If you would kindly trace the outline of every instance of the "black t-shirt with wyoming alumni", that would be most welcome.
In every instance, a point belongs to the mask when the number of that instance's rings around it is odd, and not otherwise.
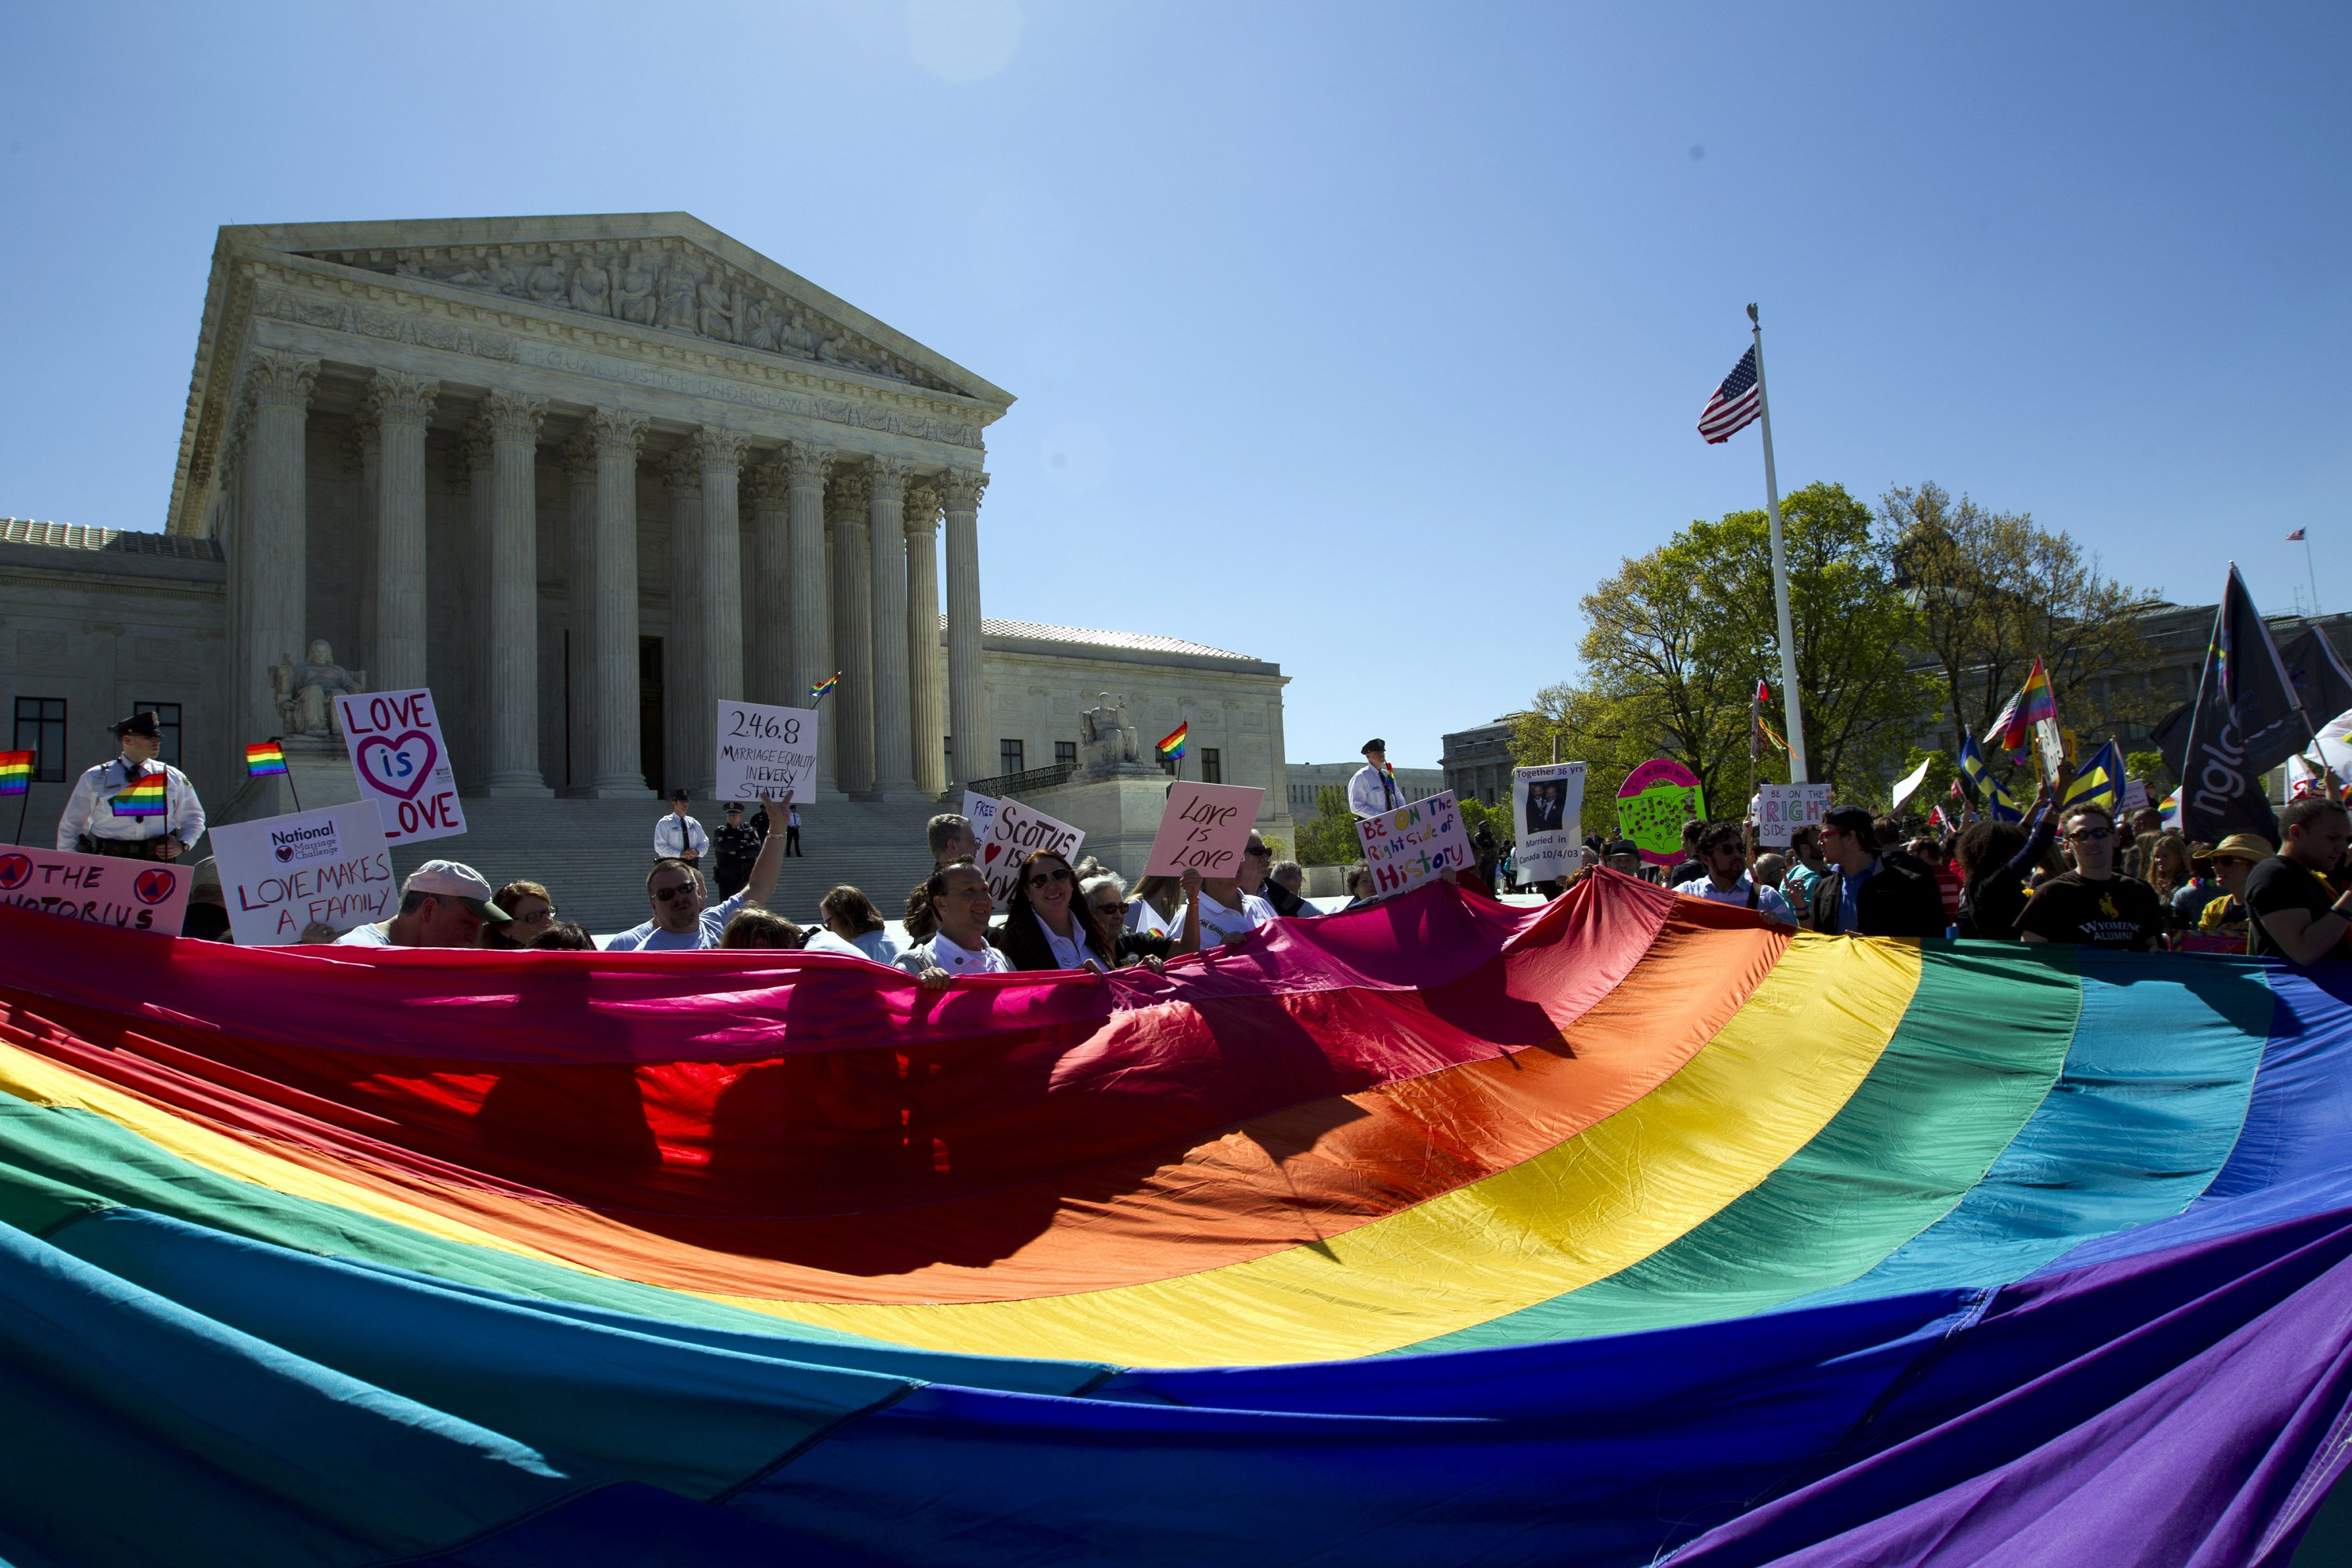
[[[2092,882],[2074,871],[2052,877],[2036,887],[2016,922],[2018,931],[2035,934],[2049,942],[2147,951],[2165,929],[2161,907],[2154,889],[2137,879],[2117,876]]]
[[[2285,951],[2273,940],[2261,917],[2289,910],[2307,910],[2315,920],[2328,910],[2336,896],[2312,871],[2283,855],[2258,863],[2249,875],[2242,895],[2247,908],[2255,918],[2252,923],[2255,955],[2287,958]],[[2352,955],[2341,937],[2324,957],[2337,960]]]

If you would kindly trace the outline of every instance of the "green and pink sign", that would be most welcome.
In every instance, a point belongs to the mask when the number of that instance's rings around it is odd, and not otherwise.
[[[1696,776],[1684,764],[1670,759],[1655,758],[1643,763],[1626,776],[1617,795],[1617,812],[1620,833],[1638,846],[1646,863],[1670,866],[1680,861],[1683,825],[1705,816],[1703,791]]]

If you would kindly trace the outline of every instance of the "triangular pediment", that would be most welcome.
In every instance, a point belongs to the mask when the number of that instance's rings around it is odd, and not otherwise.
[[[789,361],[824,365],[976,400],[1002,411],[1011,395],[689,215],[672,213],[536,218],[488,218],[256,226],[234,232],[243,242],[357,269],[488,294],[538,308],[592,316],[641,329],[677,334]]]

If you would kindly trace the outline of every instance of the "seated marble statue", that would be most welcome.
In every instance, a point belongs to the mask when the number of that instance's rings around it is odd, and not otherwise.
[[[340,738],[341,732],[334,696],[365,691],[364,671],[349,670],[333,660],[331,645],[323,639],[314,639],[309,646],[307,662],[299,666],[283,659],[270,669],[273,689],[286,733]]]

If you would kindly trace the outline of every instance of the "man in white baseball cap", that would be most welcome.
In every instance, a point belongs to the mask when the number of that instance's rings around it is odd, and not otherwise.
[[[336,945],[373,945],[415,947],[476,947],[484,923],[503,923],[510,918],[492,901],[492,889],[479,873],[463,863],[436,859],[420,866],[404,883],[398,913],[387,921],[362,924],[337,938]]]

